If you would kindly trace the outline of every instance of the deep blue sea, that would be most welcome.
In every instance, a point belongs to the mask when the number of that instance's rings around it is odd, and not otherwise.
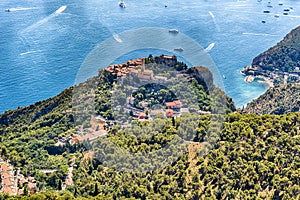
[[[263,0],[259,2],[255,0],[234,1],[230,0],[154,0],[147,1],[133,0],[126,0],[127,8],[121,9],[118,5],[118,0],[83,0],[79,1],[61,0],[9,0],[0,2],[0,114],[6,110],[28,105],[33,103],[56,95],[64,89],[74,84],[77,73],[88,54],[97,46],[108,39],[123,32],[144,27],[153,27],[169,29],[178,29],[180,33],[188,36],[204,48],[213,43],[215,44],[208,52],[217,67],[220,74],[223,78],[224,89],[234,101],[239,108],[260,95],[267,89],[266,85],[257,82],[250,84],[244,82],[240,71],[244,66],[249,65],[254,57],[277,43],[293,28],[300,25],[300,2],[296,0]],[[151,52],[155,54],[164,53],[163,50],[142,48],[119,56],[114,62],[126,61],[130,58],[146,56]],[[284,16],[282,11],[286,8],[290,9],[289,15]],[[262,13],[267,9],[272,13]],[[143,38],[151,43],[151,38]],[[277,4],[283,2],[283,7]],[[4,10],[10,8],[10,13]],[[276,13],[280,17],[273,17]],[[262,23],[263,19],[267,23]]]

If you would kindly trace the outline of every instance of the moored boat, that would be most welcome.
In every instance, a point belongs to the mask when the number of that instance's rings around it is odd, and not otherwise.
[[[184,49],[180,47],[181,48],[175,48],[174,51],[179,51],[180,52],[184,51]]]
[[[120,1],[119,4],[120,7],[122,8],[126,8],[126,3],[124,1]]]
[[[171,33],[175,33],[176,34],[180,32],[176,29],[170,29],[169,32]]]

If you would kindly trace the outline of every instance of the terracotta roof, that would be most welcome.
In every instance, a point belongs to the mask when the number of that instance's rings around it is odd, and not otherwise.
[[[4,187],[3,190],[4,193],[10,194],[14,194],[13,190],[9,187]]]
[[[2,174],[4,179],[10,178],[10,176],[8,172],[3,172]]]
[[[4,185],[8,186],[12,185],[12,182],[8,179],[4,179],[3,181]]]
[[[174,113],[175,112],[171,109],[167,109],[166,112],[166,116],[169,117],[173,117]]]
[[[142,112],[142,113],[139,114],[139,118],[142,119],[144,119],[146,116],[146,114]]]
[[[172,102],[166,102],[166,106],[168,107],[172,107],[176,106],[176,103]]]
[[[176,100],[172,102],[166,102],[166,106],[169,107],[181,106],[181,102],[178,100]]]
[[[11,170],[8,166],[7,164],[3,163],[1,166],[2,170],[5,171],[10,171]]]

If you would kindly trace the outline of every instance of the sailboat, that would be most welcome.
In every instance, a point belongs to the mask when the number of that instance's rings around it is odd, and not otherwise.
[[[126,8],[126,4],[123,0],[119,2],[119,6],[122,8]]]

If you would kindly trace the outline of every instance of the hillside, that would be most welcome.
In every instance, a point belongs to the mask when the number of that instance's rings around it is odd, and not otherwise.
[[[21,199],[37,199],[41,200],[52,199],[74,199],[74,195],[78,199],[204,199],[208,198],[215,199],[300,199],[300,175],[299,171],[300,153],[300,134],[299,130],[300,120],[300,113],[291,113],[286,115],[268,115],[258,116],[252,115],[230,114],[226,116],[222,130],[220,134],[220,139],[215,148],[209,152],[207,156],[199,156],[201,151],[200,137],[190,144],[189,150],[185,153],[175,162],[170,164],[165,167],[153,172],[136,173],[124,172],[107,168],[96,159],[86,159],[83,154],[77,152],[74,167],[74,186],[70,186],[66,191],[57,192],[51,191],[31,195]],[[129,148],[148,148],[152,143],[145,143],[132,135],[121,133],[111,134],[110,139]],[[196,133],[203,136],[210,133],[206,132],[211,116],[202,116]],[[169,133],[163,133],[158,138],[168,138]],[[154,143],[160,144],[161,139],[155,139]]]
[[[251,66],[246,66],[242,71],[246,76],[245,80],[249,82],[253,81],[254,78],[262,78],[269,81],[274,84],[284,84],[292,82],[299,82],[300,80],[300,27],[297,27],[285,36],[283,40],[273,47],[262,53],[253,59]]]
[[[300,199],[300,175],[299,171],[300,155],[300,112],[281,115],[254,115],[234,113],[235,108],[230,98],[213,85],[211,73],[204,67],[187,68],[184,63],[174,62],[170,67],[175,69],[167,72],[161,71],[160,58],[150,56],[147,61],[151,68],[144,69],[139,66],[129,69],[130,63],[107,67],[105,70],[100,70],[98,75],[77,86],[68,89],[55,97],[15,111],[8,111],[0,116],[0,142],[1,186],[0,191],[11,191],[4,188],[17,186],[19,195],[10,196],[1,192],[0,199],[37,199],[41,200],[58,199],[208,199]],[[157,84],[143,83],[143,86],[135,88],[128,105],[119,109],[111,100],[124,100],[124,98],[114,99],[114,88],[118,87],[118,81],[123,80],[121,88],[127,90],[118,90],[117,97],[124,96],[128,90],[125,83],[129,80],[121,78],[126,75],[130,79],[140,75],[144,78],[166,80],[163,76],[181,78],[178,85],[161,86]],[[163,111],[169,104],[181,101],[180,105],[184,107],[186,102],[180,93],[174,91],[179,87],[188,91],[188,98],[195,97],[197,101],[193,102],[190,112],[180,115],[177,107],[173,107],[173,116],[158,114],[156,118],[152,114],[152,106],[163,105]],[[121,120],[132,120],[132,127],[119,124]],[[152,77],[154,70],[160,70],[160,76]],[[142,155],[152,155],[151,152],[160,152],[149,159]],[[144,112],[144,118],[141,117],[134,112]],[[134,110],[127,115],[123,115],[129,108]],[[288,85],[285,90],[295,92]],[[92,140],[98,132],[101,137]],[[186,80],[189,85],[182,85]],[[130,70],[135,73],[127,75]],[[6,179],[11,175],[11,180]],[[190,96],[191,92],[196,96]],[[85,130],[88,134],[84,135]]]
[[[96,186],[84,180],[82,172],[88,172],[85,167],[89,166],[90,170],[103,170],[101,163],[96,159],[92,159],[93,167],[85,164],[89,159],[91,153],[86,142],[91,138],[102,137],[109,133],[106,137],[118,141],[118,133],[122,135],[122,130],[118,130],[118,125],[114,126],[122,116],[120,112],[116,115],[111,98],[117,81],[122,74],[115,73],[120,71],[125,73],[130,62],[112,67],[116,71],[110,72],[111,66],[99,71],[98,75],[77,86],[67,89],[57,96],[30,106],[6,112],[0,116],[0,162],[1,166],[7,165],[11,166],[13,173],[18,175],[7,180],[6,175],[1,176],[1,191],[6,191],[12,194],[18,193],[23,194],[56,190],[69,191],[76,196],[94,196],[104,190],[105,183],[98,182]],[[195,99],[191,109],[193,113],[211,113],[220,114],[229,113],[235,110],[232,100],[222,91],[212,84],[212,74],[204,67],[187,68],[185,64],[173,59],[174,63],[166,66],[172,69],[168,73],[160,72],[160,79],[166,80],[161,75],[182,77],[190,87],[188,94],[193,93]],[[155,122],[164,121],[167,126],[159,131],[154,139],[128,137],[125,147],[135,151],[162,147],[176,136],[177,130],[174,119],[180,120],[180,114],[174,107],[174,118],[163,118],[159,115]],[[136,90],[140,93],[137,98],[138,103],[142,102],[163,104],[162,109],[167,102],[161,101],[166,89],[157,87],[151,89],[148,93],[141,87]],[[161,70],[161,61],[167,61],[158,57],[151,57],[146,59],[148,63],[153,69]],[[130,114],[129,119],[139,122],[139,126],[145,123],[152,123],[151,118],[149,122],[137,118],[136,113]],[[92,193],[83,192],[87,187],[98,187],[99,191]],[[146,115],[152,118],[150,111],[151,107],[144,107]],[[103,179],[114,179],[104,170]],[[135,66],[137,76],[141,72],[140,65]],[[190,135],[191,141],[199,139],[197,135]],[[174,84],[171,88],[175,89],[180,86],[182,80],[178,85]],[[143,112],[137,108],[131,108],[135,111]],[[187,103],[182,99],[182,107]],[[93,110],[88,109],[92,104]],[[176,97],[171,100],[178,101]],[[92,130],[97,130],[87,135]],[[123,142],[120,137],[120,145]],[[8,171],[0,173],[11,173]]]
[[[140,119],[132,128],[125,129],[107,124],[105,129],[109,134],[90,142],[80,140],[81,133],[94,127],[98,118],[89,118],[89,106],[92,100],[92,93],[95,93],[95,110],[101,117],[115,121],[110,101],[112,91],[117,79],[120,65],[106,69],[115,69],[112,73],[107,70],[99,70],[99,75],[88,80],[80,85],[66,90],[58,96],[15,111],[9,111],[0,116],[1,128],[0,137],[1,157],[15,169],[19,167],[23,179],[18,181],[18,188],[23,192],[16,196],[0,193],[1,199],[97,199],[208,199],[300,199],[300,175],[299,171],[300,153],[300,131],[300,113],[292,113],[285,115],[265,115],[261,116],[233,113],[229,113],[234,107],[229,98],[221,91],[212,85],[211,74],[208,70],[202,67],[187,69],[180,67],[177,73],[190,83],[198,99],[199,107],[203,112],[197,113],[197,107],[192,107],[195,112],[174,118],[165,118],[161,115],[153,120]],[[149,103],[162,100],[162,94],[173,100],[172,92],[157,86],[148,85],[137,89],[137,102],[133,101],[132,106],[139,105],[140,100]],[[139,156],[161,149],[165,149],[167,144],[168,149],[150,160],[150,166],[145,158]],[[227,115],[219,110],[212,109],[214,104],[218,104],[218,97],[225,103]],[[155,171],[142,171],[152,166],[160,166]],[[126,160],[126,152],[130,152],[135,156]],[[111,144],[124,150],[117,153]],[[75,122],[78,120],[83,123],[80,128]],[[167,157],[160,157],[171,150]],[[78,116],[78,110],[86,111]],[[155,69],[157,63],[150,61]],[[181,138],[184,143],[175,143]],[[2,186],[5,176],[1,175]],[[102,127],[96,126],[97,131]],[[173,154],[181,150],[180,154]],[[131,115],[127,118],[136,118]],[[160,165],[167,160],[164,166]],[[94,146],[90,150],[89,145]],[[150,131],[157,128],[155,132]]]
[[[300,104],[300,98],[299,100],[300,92],[300,86],[297,84],[293,84],[289,83],[291,84],[280,85],[274,86],[274,87],[267,90],[267,92],[262,95],[258,98],[247,104],[247,105],[243,110],[243,112],[247,113],[260,114],[285,114],[291,112],[299,112]]]

